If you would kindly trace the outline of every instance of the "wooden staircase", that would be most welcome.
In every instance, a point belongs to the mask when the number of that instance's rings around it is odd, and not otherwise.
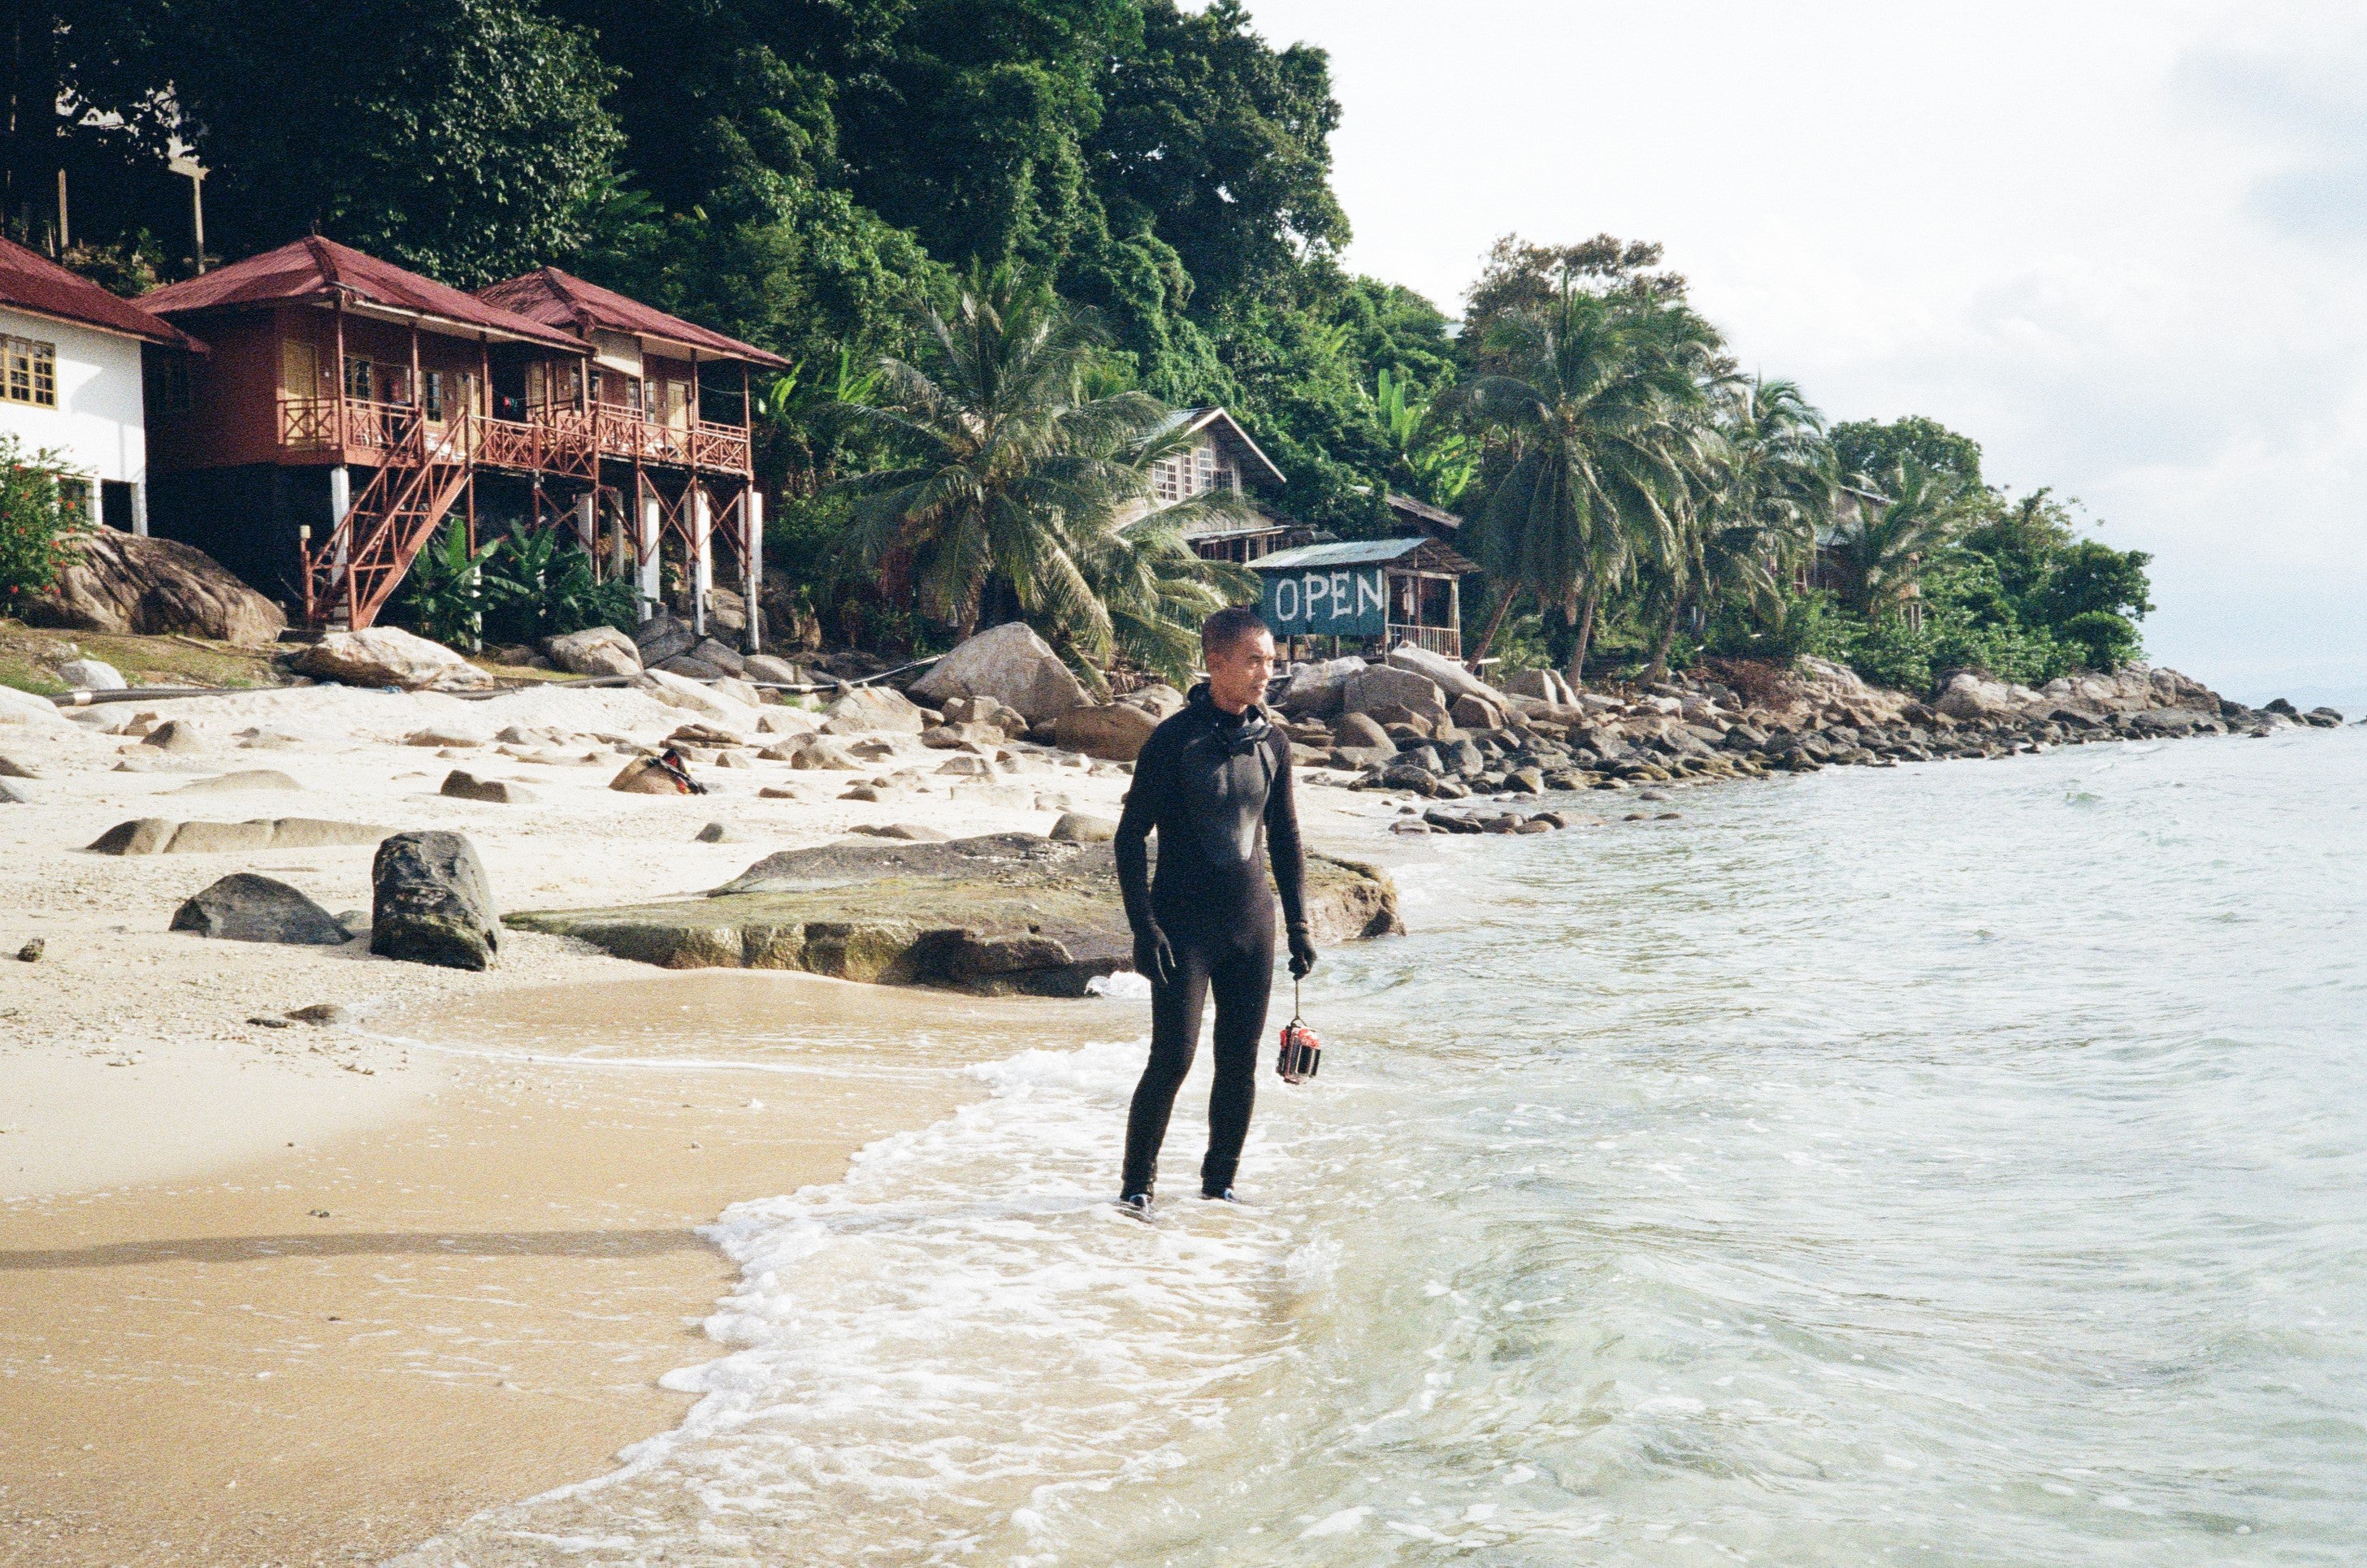
[[[307,551],[307,615],[313,625],[361,629],[370,626],[417,557],[466,491],[471,472],[466,444],[444,435],[432,442],[425,417],[413,412],[399,437],[385,449],[383,462],[323,544]]]

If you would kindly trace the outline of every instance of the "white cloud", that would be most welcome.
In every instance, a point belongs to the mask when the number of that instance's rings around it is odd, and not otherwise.
[[[1992,479],[2023,491],[2043,483],[2086,500],[2111,542],[2155,551],[2157,612],[2146,632],[2156,656],[2259,698],[2281,683],[2367,696],[2367,515],[2358,483],[2367,467],[2367,29],[2337,4],[2130,3],[1751,4],[1687,0],[1648,7],[1522,0],[1251,0],[1257,27],[1276,43],[1303,39],[1331,51],[1344,117],[1336,181],[1357,231],[1352,265],[1419,288],[1451,309],[1498,233],[1565,240],[1604,231],[1660,240],[1747,364],[1795,378],[1837,419],[1925,412],[1981,440]]]

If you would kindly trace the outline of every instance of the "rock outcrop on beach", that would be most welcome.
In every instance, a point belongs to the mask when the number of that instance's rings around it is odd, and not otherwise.
[[[912,697],[942,706],[959,698],[990,697],[1022,715],[1030,725],[1048,723],[1091,701],[1081,682],[1040,636],[1023,622],[1014,622],[977,634],[941,659],[910,688]]]
[[[447,648],[396,627],[374,626],[358,631],[328,633],[297,658],[294,667],[302,673],[347,684],[412,690],[458,691],[489,689],[494,684],[493,677]]]
[[[798,969],[855,980],[943,986],[979,992],[1082,997],[1089,979],[1131,966],[1131,940],[1116,885],[1115,855],[1109,843],[1002,833],[941,842],[849,841],[770,855],[704,899],[612,908],[526,912],[505,918],[513,927],[577,938],[618,956],[675,968],[713,966]],[[1308,910],[1319,943],[1401,932],[1396,890],[1385,873],[1352,862],[1308,856]]]
[[[272,878],[250,873],[238,873],[220,879],[182,904],[172,919],[170,929],[221,940],[328,946],[344,944],[351,937],[331,914],[298,889]]]
[[[30,624],[115,634],[187,634],[246,647],[267,647],[289,624],[279,606],[239,580],[203,551],[181,542],[100,528],[74,536],[72,556],[48,589],[28,598],[23,615]]]
[[[378,842],[386,836],[386,829],[367,825],[302,818],[264,818],[236,822],[177,821],[169,818],[143,818],[120,822],[87,846],[87,852],[120,856],[198,853],[270,849],[301,850]]]
[[[492,966],[499,949],[500,916],[474,848],[464,835],[447,831],[419,831],[396,834],[382,841],[374,861],[370,952],[383,957],[480,972]]]
[[[640,650],[629,636],[604,625],[552,637],[545,643],[545,655],[561,670],[589,677],[629,677],[639,674],[643,667]]]

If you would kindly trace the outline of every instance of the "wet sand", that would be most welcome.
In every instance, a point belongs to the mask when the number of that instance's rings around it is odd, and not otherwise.
[[[351,1044],[422,1076],[405,1114],[372,1128],[289,1145],[218,1176],[25,1200],[0,1209],[0,1564],[342,1563],[379,1560],[484,1507],[603,1472],[619,1447],[673,1426],[690,1400],[656,1387],[660,1374],[712,1355],[698,1324],[730,1280],[726,1263],[694,1233],[732,1201],[836,1179],[864,1143],[936,1120],[981,1091],[960,1069],[1036,1041],[1065,1045],[1138,1028],[1135,1010],[1114,1004],[978,1000],[773,974],[708,971],[510,991],[369,1022],[380,1039]]]

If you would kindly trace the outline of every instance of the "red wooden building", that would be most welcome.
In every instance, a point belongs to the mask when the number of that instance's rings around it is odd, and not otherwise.
[[[214,352],[201,357],[149,350],[152,531],[203,547],[265,592],[285,595],[311,625],[371,625],[436,529],[456,515],[472,531],[517,523],[572,530],[605,574],[633,573],[648,604],[659,597],[668,563],[698,590],[711,584],[716,539],[729,547],[744,585],[761,572],[761,503],[753,488],[747,372],[783,360],[555,272],[535,273],[473,296],[315,236],[145,295],[142,307],[205,339]]]

